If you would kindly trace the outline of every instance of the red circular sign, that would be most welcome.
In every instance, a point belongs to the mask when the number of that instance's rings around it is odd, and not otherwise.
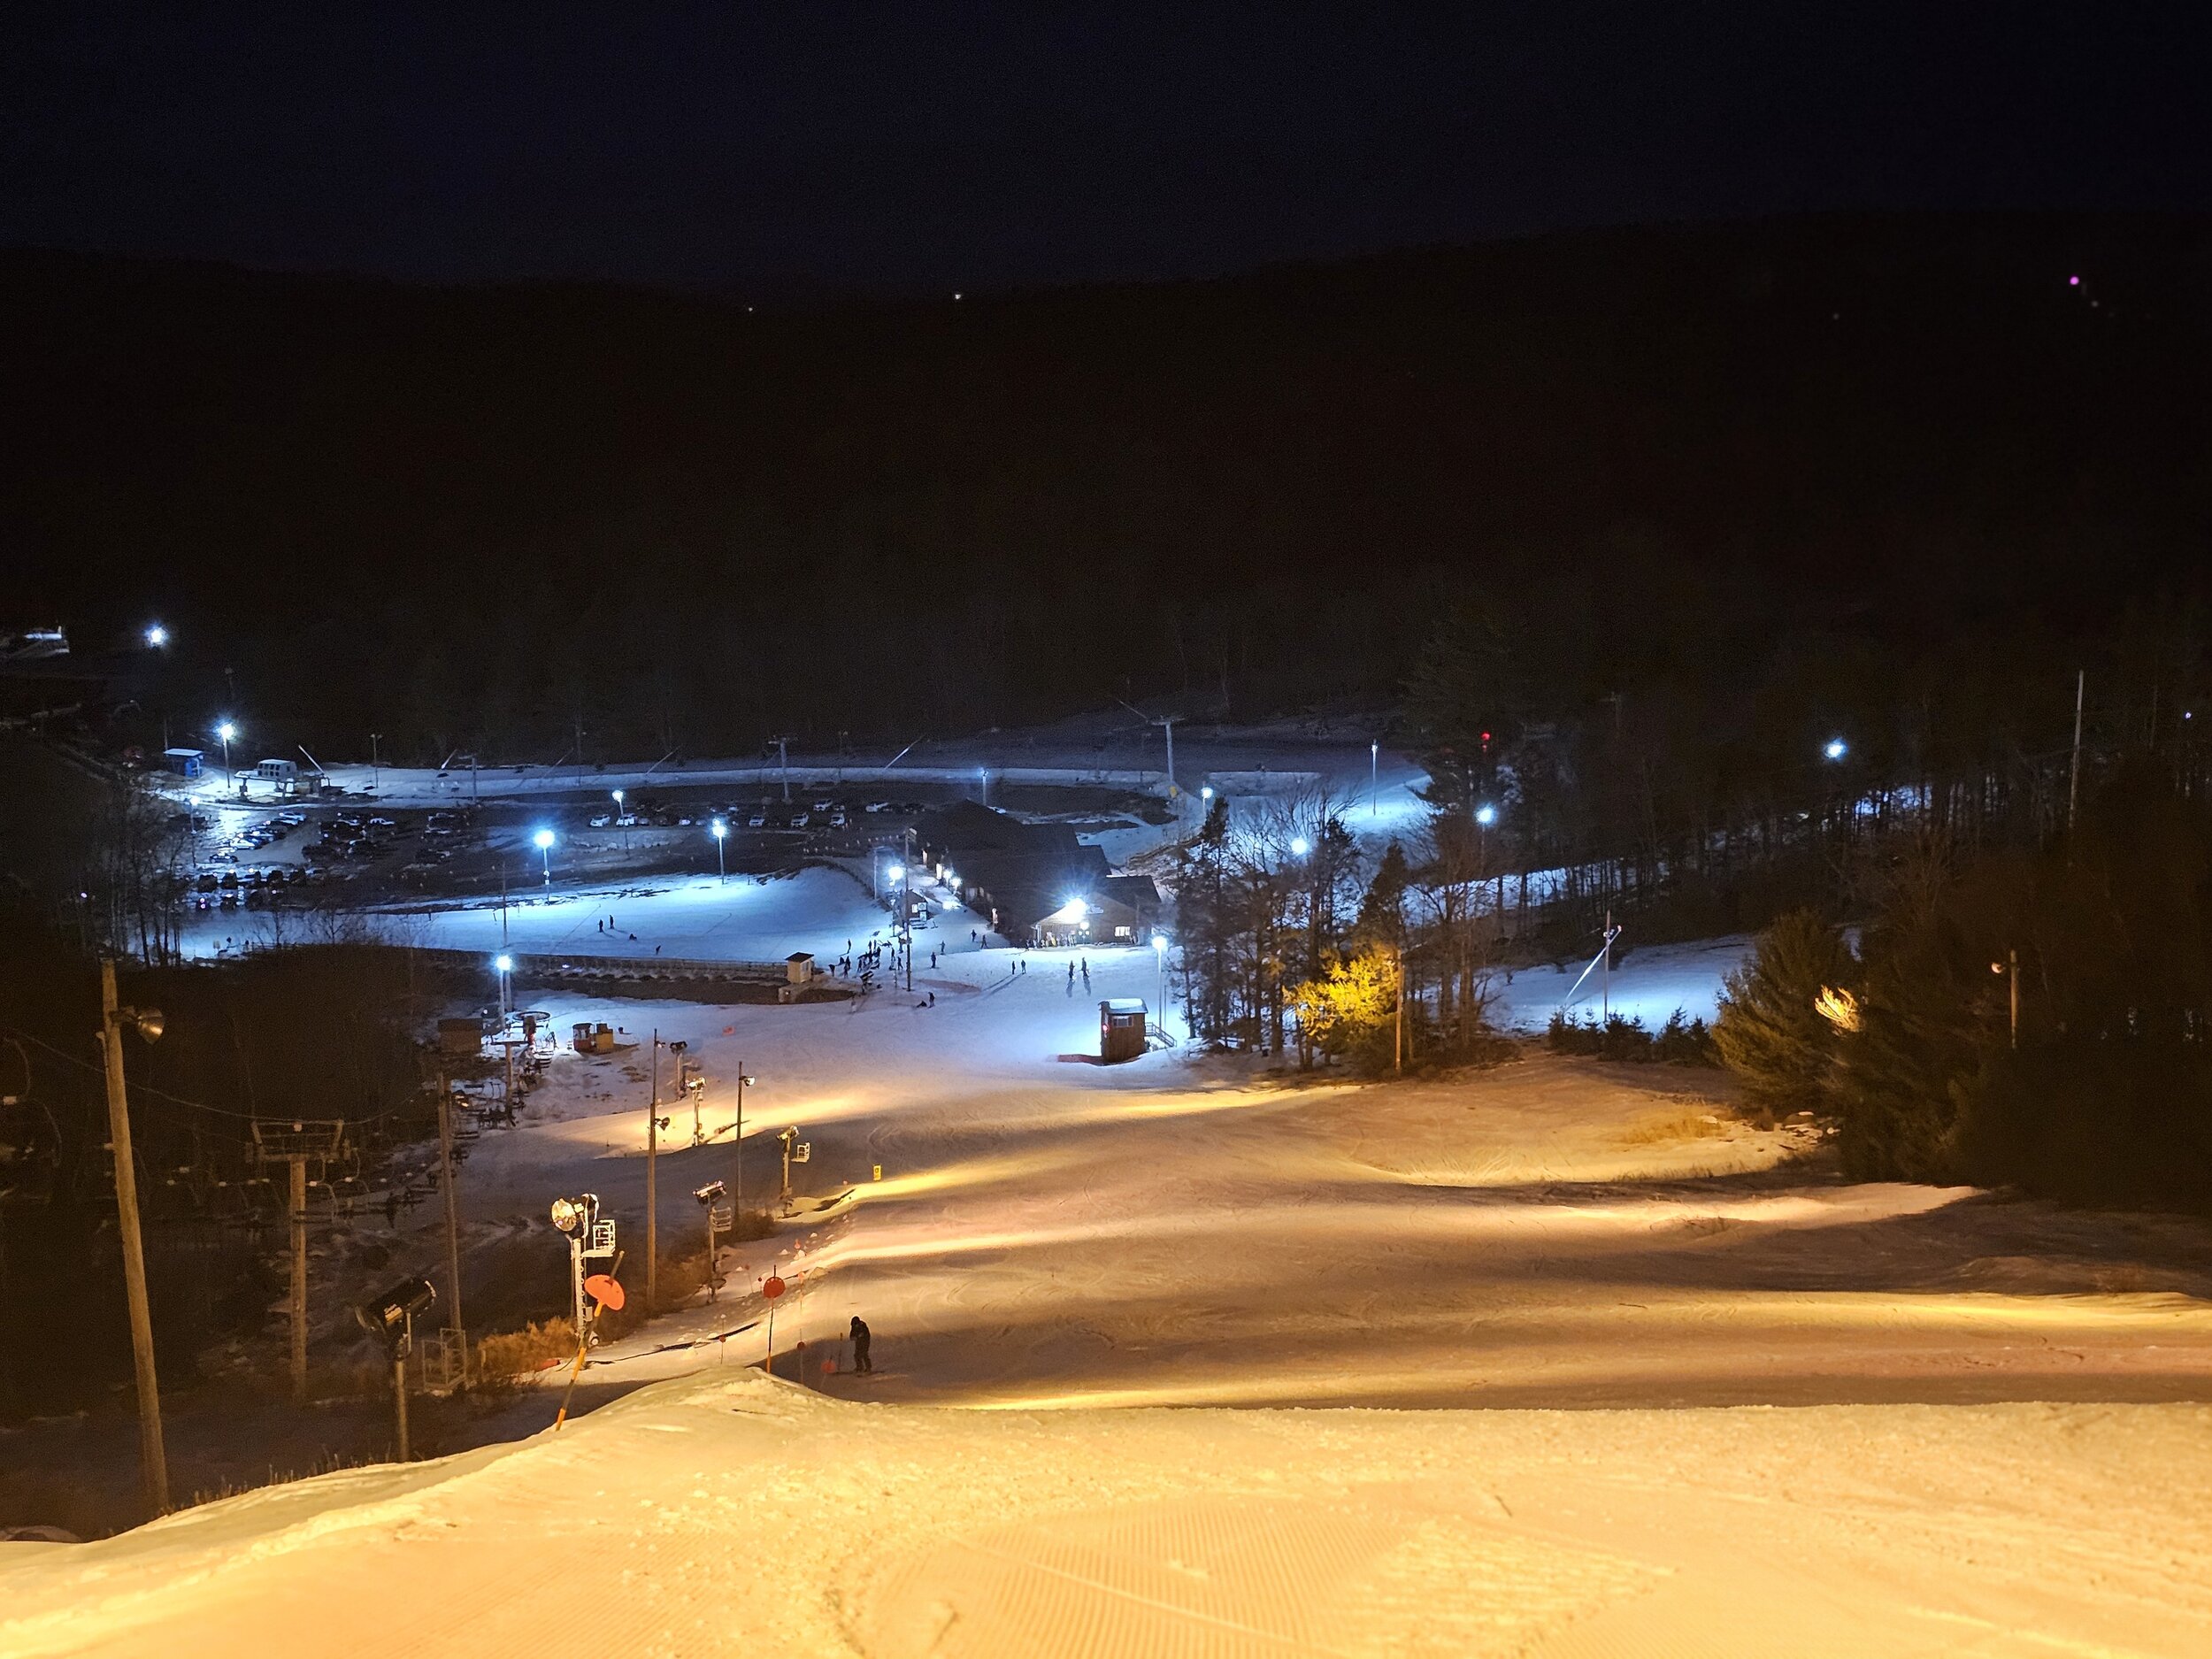
[[[625,1294],[622,1286],[610,1275],[594,1275],[584,1279],[583,1287],[586,1294],[611,1311],[619,1311],[625,1305]]]
[[[762,1286],[762,1293],[764,1298],[772,1300],[783,1294],[787,1286],[780,1277],[770,1276]]]

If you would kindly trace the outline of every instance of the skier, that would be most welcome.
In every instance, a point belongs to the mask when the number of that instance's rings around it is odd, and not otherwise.
[[[851,1320],[849,1334],[853,1345],[855,1372],[864,1374],[872,1373],[873,1369],[870,1352],[872,1335],[869,1326],[859,1317],[856,1316]]]

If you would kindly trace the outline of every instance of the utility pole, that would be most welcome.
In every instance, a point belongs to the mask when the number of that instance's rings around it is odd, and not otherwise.
[[[646,1307],[649,1316],[657,1311],[657,1167],[659,1117],[658,1073],[659,1037],[656,1027],[652,1035],[653,1048],[651,1096],[649,1110],[649,1130],[646,1178],[646,1245],[647,1264]]]
[[[1601,998],[1603,1018],[1609,1025],[1609,966],[1610,947],[1616,934],[1609,906],[1606,911],[1605,928],[1601,954]]]
[[[2078,807],[2083,726],[2083,715],[2085,687],[2085,670],[2078,670],[2077,694],[2070,770],[2068,831],[2070,838],[2074,831]]]
[[[1396,977],[1395,1004],[1395,1024],[1394,1071],[1402,1076],[1404,1054],[1404,1002],[1403,948],[1401,941],[1395,951]]]
[[[451,1096],[442,1065],[437,1071],[437,1098],[450,1306],[449,1323],[452,1340],[459,1353],[458,1363],[462,1385],[467,1384],[467,1345],[463,1320],[461,1283],[458,1260],[457,1169],[453,1152]],[[511,1078],[512,1049],[508,1049],[510,1101],[507,1109],[511,1113]]]
[[[743,1180],[742,1158],[744,1092],[749,1080],[741,1058],[737,1069],[736,1122],[734,1126],[733,1156],[733,1234],[741,1227]]]
[[[1379,741],[1371,741],[1371,818],[1379,818]]]
[[[2010,1047],[2016,1051],[2018,1045],[2019,1008],[2017,949],[2008,949],[2008,953],[2009,1005]]]
[[[123,1021],[130,1020],[148,1041],[157,1039],[163,1026],[159,1012],[119,1008],[114,960],[104,956],[101,966],[104,1063],[123,1259],[139,1409],[143,1478],[149,1505],[156,1517],[170,1509],[168,1483],[125,1082],[121,1033]]]
[[[291,1386],[295,1403],[305,1404],[307,1397],[307,1263],[306,1169],[303,1158],[287,1159],[291,1263],[289,1295]]]

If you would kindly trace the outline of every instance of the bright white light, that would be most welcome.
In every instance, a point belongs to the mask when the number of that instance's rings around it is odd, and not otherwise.
[[[1310,850],[1310,843],[1304,836],[1293,837],[1289,850],[1294,857],[1304,857]]]
[[[165,627],[158,624],[153,624],[146,629],[144,638],[147,645],[155,648],[164,647],[168,641],[170,635]]]
[[[1486,804],[1479,807],[1474,815],[1478,824],[1486,827],[1494,825],[1498,815],[1494,805]]]
[[[1089,908],[1086,900],[1079,896],[1071,898],[1057,914],[1061,918],[1072,921],[1080,921],[1087,916]]]
[[[1839,737],[1832,739],[1824,746],[1823,752],[1825,757],[1832,761],[1840,760],[1847,752],[1847,745],[1844,740]]]
[[[893,880],[902,880],[905,874],[904,865],[895,863],[887,867],[887,879]]]
[[[611,798],[618,806],[621,804],[625,798],[625,791],[618,787],[611,790]]]
[[[711,833],[718,841],[726,837],[728,832],[728,826],[723,819],[716,818],[711,825]]]
[[[1203,786],[1201,791],[1202,800],[1210,801],[1214,797],[1215,790],[1210,786]]]
[[[1157,951],[1164,951],[1169,942],[1164,933],[1156,933],[1152,936],[1151,943]]]
[[[217,729],[217,734],[219,740],[226,742],[229,741],[238,735],[238,727],[232,721],[226,719],[219,723]]]
[[[556,838],[554,833],[549,828],[541,828],[533,835],[533,844],[541,850],[549,849],[555,842]]]
[[[494,967],[501,973],[511,972],[514,965],[513,958],[511,954],[502,953],[494,959]]]
[[[943,883],[949,887],[956,887],[959,885],[960,878],[956,871],[947,870],[942,876]]]

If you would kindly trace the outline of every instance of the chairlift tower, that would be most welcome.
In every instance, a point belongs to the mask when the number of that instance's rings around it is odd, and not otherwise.
[[[337,1155],[345,1127],[343,1120],[295,1120],[288,1122],[256,1120],[251,1125],[257,1165],[264,1168],[280,1162],[288,1166],[291,1268],[289,1303],[291,1386],[296,1402],[306,1400],[307,1287],[306,1210],[307,1164],[312,1160],[318,1166],[316,1179],[322,1180],[328,1161]]]

